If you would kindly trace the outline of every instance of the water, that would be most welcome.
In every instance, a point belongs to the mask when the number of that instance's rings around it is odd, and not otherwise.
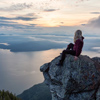
[[[53,49],[44,51],[32,52],[24,52],[14,53],[9,51],[11,50],[6,50],[0,49],[0,90],[4,89],[14,93],[17,94],[19,94],[25,90],[29,88],[35,84],[37,84],[43,82],[44,78],[43,79],[43,75],[40,71],[40,66],[44,64],[45,63],[49,62],[57,56],[59,55],[62,50],[63,49]],[[100,58],[100,54],[95,52],[87,52],[85,51],[81,54],[87,55],[87,54],[91,57],[99,56]]]
[[[60,49],[58,50],[49,50],[45,51],[31,52],[27,52],[15,53],[11,52],[8,50],[6,50],[0,49],[0,90],[5,89],[17,94],[21,93],[22,91],[29,88],[35,84],[43,82],[43,76],[41,72],[40,71],[40,66],[44,64],[45,63],[49,62],[60,53],[61,50]]]

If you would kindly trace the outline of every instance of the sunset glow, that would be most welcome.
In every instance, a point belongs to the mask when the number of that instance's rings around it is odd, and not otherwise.
[[[10,1],[5,0],[1,0],[0,5],[0,14],[1,12],[0,19],[1,19],[5,21],[16,22],[21,24],[24,25],[36,24],[36,26],[46,27],[50,27],[67,26],[72,26],[84,24],[87,24],[89,20],[91,20],[93,18],[98,18],[98,17],[100,14],[99,10],[100,8],[100,1],[98,0],[64,0],[34,0],[34,3],[33,0],[20,0],[22,1],[16,0],[8,0]]]

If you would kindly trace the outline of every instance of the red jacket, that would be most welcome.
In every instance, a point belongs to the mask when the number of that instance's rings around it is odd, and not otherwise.
[[[81,41],[81,39],[76,40],[75,44],[74,45],[73,50],[77,51],[76,52],[75,56],[77,56],[77,57],[81,54],[84,42],[83,41],[84,37],[83,36]]]

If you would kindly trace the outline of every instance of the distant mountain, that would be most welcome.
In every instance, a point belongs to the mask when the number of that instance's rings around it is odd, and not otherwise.
[[[49,87],[46,86],[45,83],[42,83],[35,85],[27,90],[26,90],[21,94],[17,96],[23,100],[51,100],[51,96],[50,92]]]

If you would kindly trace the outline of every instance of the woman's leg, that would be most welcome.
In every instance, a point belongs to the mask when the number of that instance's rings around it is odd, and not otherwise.
[[[66,50],[73,50],[74,45],[75,44],[72,43],[68,44]],[[62,54],[61,52],[60,54]]]
[[[69,49],[73,50],[74,45],[75,44],[71,43],[67,46],[66,50],[71,50]]]
[[[68,54],[75,55],[75,51],[74,50],[70,50],[66,49],[68,50],[63,50],[60,62],[60,63],[62,66],[65,59],[67,53]]]

